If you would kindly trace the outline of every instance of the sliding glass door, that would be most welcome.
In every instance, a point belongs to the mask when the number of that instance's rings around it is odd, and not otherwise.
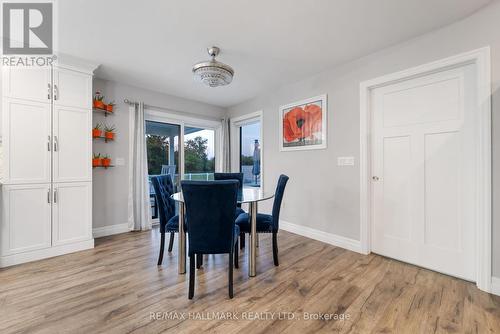
[[[220,154],[220,145],[221,125],[220,121],[189,118],[163,112],[148,110],[146,114],[146,126],[148,170],[149,177],[156,175],[171,174],[175,184],[175,191],[180,191],[180,180],[213,180],[215,171],[221,171]],[[157,211],[154,191],[151,185],[150,189],[153,219],[157,217]]]
[[[152,121],[146,121],[146,140],[147,148],[148,170],[148,176],[151,180],[151,176],[166,174],[171,175],[175,185],[174,188],[177,189],[180,181],[179,160],[179,143],[181,132],[181,125],[175,124]],[[158,217],[158,204],[155,197],[155,193],[150,180],[149,187],[151,210],[151,215],[154,220]]]
[[[230,129],[231,135],[231,163],[233,172],[241,172],[244,176],[244,187],[262,187],[263,177],[262,178],[263,170],[262,152],[263,148],[262,125],[262,112],[257,112],[237,117],[231,119],[231,125]]]
[[[147,152],[148,160],[148,173],[151,177],[153,175],[168,174],[172,175],[173,180],[177,184],[179,180],[179,142],[181,127],[177,124],[166,123],[151,121],[146,121]]]

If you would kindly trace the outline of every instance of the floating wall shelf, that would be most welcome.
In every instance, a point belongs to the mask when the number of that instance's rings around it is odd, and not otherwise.
[[[105,118],[106,117],[109,115],[107,114],[112,115],[114,114],[114,111],[108,111],[105,109],[97,108],[93,108],[93,111],[97,112],[101,112],[104,113]]]
[[[105,141],[106,142],[110,141],[114,141],[114,138],[108,138],[104,136],[99,136],[97,137],[93,137],[93,139],[101,139]]]

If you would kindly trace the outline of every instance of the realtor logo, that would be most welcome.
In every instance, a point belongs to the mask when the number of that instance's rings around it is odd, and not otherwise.
[[[43,3],[29,3],[3,2],[3,12],[3,55],[51,55],[53,52],[53,5],[51,2]]]

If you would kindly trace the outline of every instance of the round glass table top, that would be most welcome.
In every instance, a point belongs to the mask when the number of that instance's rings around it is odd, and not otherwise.
[[[243,203],[256,202],[266,200],[275,196],[274,192],[267,191],[263,191],[259,188],[244,187],[242,191],[238,192],[238,196],[237,201],[239,203]],[[184,202],[182,192],[178,192],[171,195],[172,199],[179,202]]]

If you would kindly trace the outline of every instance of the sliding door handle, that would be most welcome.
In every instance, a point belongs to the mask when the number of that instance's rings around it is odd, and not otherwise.
[[[54,189],[53,200],[54,204],[56,204],[58,199],[58,194],[57,189]]]
[[[54,136],[54,152],[57,152],[59,149],[58,137],[56,136]]]
[[[48,136],[47,149],[50,153],[51,150],[51,136]]]
[[[51,85],[52,84],[48,83],[48,92],[47,96],[50,101],[51,98]]]
[[[47,195],[47,203],[50,204],[51,202],[51,190],[52,189],[48,188]]]

